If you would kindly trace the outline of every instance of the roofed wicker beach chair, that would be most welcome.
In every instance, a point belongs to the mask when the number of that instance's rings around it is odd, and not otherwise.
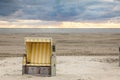
[[[56,60],[55,47],[54,43],[52,39],[53,38],[48,38],[32,37],[27,37],[25,38],[26,54],[24,54],[23,61],[22,74],[29,74],[43,76],[55,76],[56,74]]]

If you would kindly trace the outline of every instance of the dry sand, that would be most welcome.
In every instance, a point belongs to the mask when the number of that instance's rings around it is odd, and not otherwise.
[[[116,56],[58,56],[57,59],[57,75],[54,77],[43,77],[28,75],[22,75],[22,58],[20,57],[12,57],[4,58],[0,58],[0,80],[120,80],[120,67],[118,67],[118,57]]]

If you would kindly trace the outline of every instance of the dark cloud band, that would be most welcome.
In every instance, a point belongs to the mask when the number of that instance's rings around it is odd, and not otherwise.
[[[108,20],[114,18],[119,19],[116,17],[120,17],[120,9],[119,7],[120,3],[115,1],[111,2],[103,0],[71,0],[67,1],[69,0],[1,0],[0,3],[0,17],[2,17],[2,19],[6,17],[10,17],[12,19],[34,19],[38,20],[55,21],[101,21]]]

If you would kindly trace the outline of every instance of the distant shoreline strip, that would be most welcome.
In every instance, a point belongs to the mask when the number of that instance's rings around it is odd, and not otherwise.
[[[0,33],[120,33],[120,28],[0,28]]]

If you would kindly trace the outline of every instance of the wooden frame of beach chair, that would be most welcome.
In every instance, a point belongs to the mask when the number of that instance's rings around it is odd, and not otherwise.
[[[56,74],[56,58],[55,49],[55,45],[52,40],[52,38],[48,38],[34,37],[27,37],[26,36],[25,41],[26,54],[24,54],[23,59],[22,74],[29,74],[43,76],[55,76]]]

